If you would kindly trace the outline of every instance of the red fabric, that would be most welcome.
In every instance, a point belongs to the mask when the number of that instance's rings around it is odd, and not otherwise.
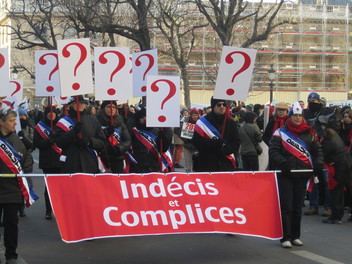
[[[282,230],[277,183],[275,173],[271,172],[226,172],[214,173],[171,173],[163,174],[159,173],[139,174],[100,174],[95,177],[90,174],[57,175],[51,175],[45,178],[53,208],[62,239],[67,242],[75,242],[97,238],[146,235],[165,234],[210,233],[214,232],[239,234],[272,239],[278,239],[282,237]],[[260,201],[262,206],[258,206],[258,202],[252,201]]]
[[[274,126],[272,132],[272,134],[279,128],[283,126],[284,126],[286,119],[287,121],[288,116],[287,115],[281,118],[277,117],[275,117],[274,122],[275,120]]]
[[[289,132],[293,133],[296,137],[297,136],[302,133],[306,131],[307,131],[314,136],[315,136],[315,133],[312,127],[308,126],[306,122],[303,120],[301,124],[297,125],[293,123],[289,118],[286,123],[287,129],[288,127]]]
[[[328,190],[334,190],[337,184],[337,182],[334,177],[335,173],[335,167],[332,165],[330,165],[326,163],[324,163],[324,167],[328,170]]]

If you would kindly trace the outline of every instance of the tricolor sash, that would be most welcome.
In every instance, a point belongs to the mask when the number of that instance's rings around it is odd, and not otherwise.
[[[35,127],[35,128],[38,133],[44,140],[48,140],[49,139],[50,131],[51,133],[51,128],[44,123],[45,122],[40,121]],[[51,147],[54,151],[60,155],[62,154],[62,151],[55,143],[51,145]]]
[[[71,119],[70,117],[66,116],[62,118],[57,122],[56,126],[57,126],[66,132],[72,130],[75,125],[75,124]]]
[[[0,138],[0,155],[1,159],[4,163],[11,171],[12,173],[17,174],[23,174],[20,155],[17,152],[6,140]],[[17,177],[17,182],[18,180],[19,187],[25,200],[25,203],[27,207],[31,206],[39,197],[36,194],[30,185],[25,177]]]
[[[57,126],[66,132],[71,130],[74,128],[75,124],[69,116],[65,116],[58,121],[56,125]],[[106,166],[105,165],[102,161],[96,150],[95,150],[91,148],[87,148],[89,152],[90,152],[97,163],[98,167],[100,172],[106,172],[107,170]]]
[[[170,172],[174,171],[174,169],[172,159],[172,155],[170,149],[169,149],[164,153],[160,154],[156,142],[157,136],[150,132],[140,129],[135,128],[137,127],[133,127],[133,130],[134,134],[139,141],[156,157],[158,161],[162,163],[162,172]]]
[[[201,137],[209,139],[219,139],[221,138],[221,134],[204,116],[197,120],[194,130],[201,136]],[[236,163],[233,155],[226,155],[225,157],[230,161],[234,168],[235,170],[236,166]]]
[[[307,168],[313,168],[313,164],[309,150],[308,146],[305,143],[305,142],[289,132],[283,127],[281,127],[274,132],[273,136],[277,136],[281,138],[283,147],[291,154],[299,159],[303,162],[309,167]]]

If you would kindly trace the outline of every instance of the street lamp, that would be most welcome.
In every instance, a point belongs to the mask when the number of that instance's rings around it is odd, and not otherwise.
[[[274,87],[273,81],[274,81],[276,76],[276,72],[274,68],[273,69],[273,65],[272,63],[269,70],[268,68],[268,77],[270,81],[270,103],[272,103],[273,99],[273,85]]]

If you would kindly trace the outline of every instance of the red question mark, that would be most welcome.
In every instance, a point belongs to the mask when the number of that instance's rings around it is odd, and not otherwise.
[[[0,56],[0,69],[5,63],[5,58],[1,53]]]
[[[78,61],[75,66],[74,71],[74,76],[78,75],[77,74],[77,70],[79,67],[87,57],[88,52],[87,51],[85,47],[85,46],[80,43],[70,43],[64,47],[62,51],[62,55],[66,58],[70,57],[71,53],[67,49],[71,46],[77,46],[80,50],[80,57]],[[80,88],[80,84],[78,83],[74,83],[71,87],[75,90],[79,90]]]
[[[106,51],[99,56],[99,62],[103,64],[106,64],[108,61],[108,59],[104,56],[109,53],[115,54],[118,58],[119,60],[117,65],[113,72],[111,73],[110,78],[110,82],[112,82],[114,75],[124,67],[126,63],[126,60],[123,54],[117,51]],[[107,93],[110,95],[114,95],[116,92],[116,90],[112,88],[111,88],[107,90]]]
[[[54,53],[48,53],[43,55],[39,58],[39,62],[41,65],[45,65],[47,62],[45,58],[47,56],[51,56],[55,57],[56,61],[56,65],[52,71],[50,72],[49,77],[49,82],[51,79],[53,74],[59,69],[58,62],[58,55]],[[46,87],[46,89],[48,92],[52,92],[54,91],[54,87],[53,86],[50,86]]]
[[[146,75],[152,67],[154,64],[154,57],[150,54],[143,54],[138,57],[137,58],[135,62],[135,65],[139,67],[142,63],[140,59],[141,57],[146,56],[148,59],[149,63],[147,68],[144,73],[143,78],[143,82],[145,79]],[[146,86],[142,86],[141,89],[142,92],[145,92],[146,90]]]
[[[21,86],[19,82],[15,81],[10,81],[10,83],[14,83],[16,85],[16,89],[15,90],[11,95],[12,96],[15,94],[20,90]]]
[[[226,63],[231,64],[235,61],[233,60],[232,55],[235,54],[241,54],[244,58],[244,62],[242,67],[236,72],[234,74],[231,82],[234,82],[235,77],[239,75],[241,73],[248,69],[251,63],[251,58],[247,53],[239,51],[235,51],[230,53],[225,57],[225,59]],[[225,92],[230,96],[233,95],[235,93],[234,89],[230,88]]]
[[[168,94],[164,100],[162,101],[161,108],[163,111],[164,105],[169,99],[175,95],[176,91],[176,86],[172,81],[165,79],[159,79],[151,84],[151,89],[153,92],[157,92],[159,91],[159,87],[157,85],[158,82],[165,82],[169,85],[170,89],[169,93]],[[158,118],[159,122],[164,122],[166,121],[166,117],[162,115],[161,114]]]

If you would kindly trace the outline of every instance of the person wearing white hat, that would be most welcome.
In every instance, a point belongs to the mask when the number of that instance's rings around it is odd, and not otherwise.
[[[282,247],[291,249],[292,245],[298,246],[302,246],[304,242],[300,241],[301,229],[302,206],[305,197],[307,181],[314,175],[311,172],[290,172],[293,170],[300,170],[313,169],[315,176],[323,175],[323,157],[322,148],[315,137],[313,128],[307,125],[302,114],[302,109],[298,101],[293,106],[289,113],[289,117],[284,127],[278,128],[274,133],[269,145],[269,156],[270,162],[276,170],[282,170],[277,176],[279,191],[281,209],[283,232],[283,237],[281,240]]]

